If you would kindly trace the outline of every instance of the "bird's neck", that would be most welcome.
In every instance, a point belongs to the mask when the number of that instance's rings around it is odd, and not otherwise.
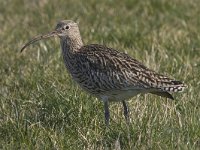
[[[60,39],[62,51],[64,57],[68,56],[71,57],[74,53],[78,52],[83,45],[83,43],[81,39],[82,38],[70,38],[64,37]]]
[[[70,71],[71,66],[72,67],[75,60],[75,55],[80,49],[83,45],[83,43],[81,39],[82,38],[70,38],[64,37],[66,38],[61,38],[60,41],[62,50],[63,58],[66,66]]]

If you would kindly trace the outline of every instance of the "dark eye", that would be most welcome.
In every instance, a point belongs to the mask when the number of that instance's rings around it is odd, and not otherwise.
[[[69,30],[67,29],[71,28],[67,25],[66,27],[65,25],[65,29]]]

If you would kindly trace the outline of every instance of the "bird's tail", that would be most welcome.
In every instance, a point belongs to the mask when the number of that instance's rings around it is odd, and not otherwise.
[[[160,87],[163,91],[172,92],[181,92],[188,86],[183,83],[179,81],[171,80],[169,83],[169,80],[166,84],[166,82],[162,83],[162,87]]]
[[[160,81],[160,85],[162,85],[156,88],[159,90],[153,91],[151,93],[159,96],[166,97],[172,99],[174,99],[172,95],[169,93],[174,92],[182,92],[187,86],[181,82],[179,81],[172,80],[170,81]]]

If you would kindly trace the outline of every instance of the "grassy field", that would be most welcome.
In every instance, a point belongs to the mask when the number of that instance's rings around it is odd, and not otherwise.
[[[117,1],[111,0],[105,1],[101,0],[97,1],[62,0],[58,1],[38,0],[31,1],[25,0],[0,0],[0,115],[0,149],[115,149],[190,149],[200,149],[200,26],[200,0],[131,0]],[[35,35],[48,32],[55,28],[57,21],[64,19],[71,19],[78,22],[83,40],[85,44],[97,43],[106,45],[126,52],[143,63],[150,68],[185,82],[189,87],[182,93],[173,94],[175,101],[169,100],[152,95],[141,95],[132,98],[129,102],[131,122],[128,127],[123,116],[121,103],[114,103],[110,104],[111,116],[110,128],[106,128],[104,122],[104,112],[102,102],[82,91],[71,79],[64,66],[59,43],[59,39],[55,38],[41,41],[30,47],[21,55],[19,51],[22,45]]]

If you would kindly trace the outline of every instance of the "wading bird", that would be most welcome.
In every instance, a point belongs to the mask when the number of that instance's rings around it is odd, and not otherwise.
[[[129,114],[127,105],[125,101],[138,94],[143,93],[149,93],[168,98],[173,100],[173,98],[170,92],[176,92],[183,91],[186,86],[182,82],[172,79],[171,79],[166,76],[157,73],[146,67],[140,62],[126,54],[105,46],[96,44],[84,45],[81,38],[78,25],[74,21],[68,20],[63,20],[58,22],[55,29],[51,32],[46,34],[37,36],[31,40],[22,47],[21,52],[28,46],[39,40],[55,36],[60,38],[60,43],[63,57],[65,65],[68,71],[72,77],[84,90],[102,100],[104,104],[105,114],[105,122],[108,126],[110,117],[109,110],[109,105],[108,105],[110,101],[117,101],[122,102],[124,109],[124,115],[127,121],[129,120]]]

